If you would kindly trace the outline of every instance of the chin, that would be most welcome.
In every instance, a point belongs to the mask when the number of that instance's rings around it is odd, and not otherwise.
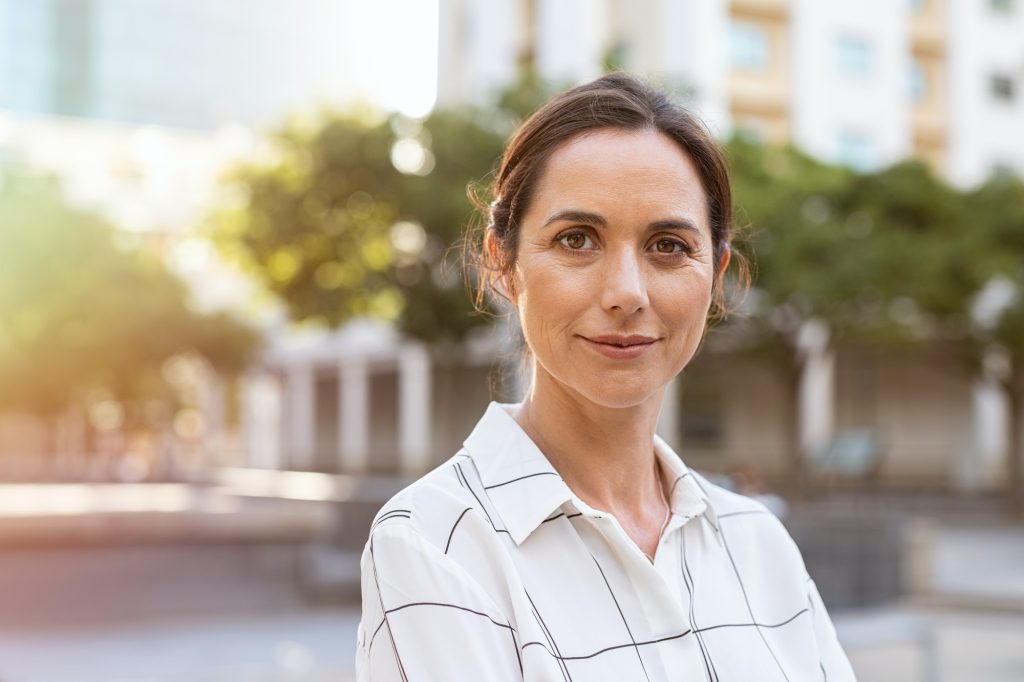
[[[656,397],[666,384],[653,384],[648,381],[629,381],[618,378],[610,379],[595,385],[578,386],[575,390],[579,395],[593,403],[607,408],[624,409],[639,406]]]

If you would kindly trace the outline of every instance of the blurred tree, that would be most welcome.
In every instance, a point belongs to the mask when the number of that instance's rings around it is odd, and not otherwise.
[[[971,192],[963,193],[934,178],[921,163],[907,162],[870,175],[857,177],[846,196],[848,209],[861,211],[886,238],[869,251],[870,271],[889,276],[882,288],[886,293],[885,316],[856,318],[859,335],[889,343],[913,343],[934,357],[936,365],[970,376],[995,375],[1010,407],[1006,456],[1010,474],[1009,497],[1017,512],[1024,512],[1024,446],[1021,433],[1024,420],[1024,267],[1024,184],[1011,178],[999,178]],[[1016,288],[1016,295],[1009,297],[984,320],[979,318],[977,305],[984,292],[998,281]]]
[[[505,133],[509,133],[556,92],[560,89],[556,84],[547,81],[540,76],[531,62],[519,69],[515,80],[499,92],[495,104],[495,111],[504,118],[502,128]]]
[[[847,290],[843,298],[851,333],[874,340],[916,344],[922,342],[951,360],[963,354],[970,335],[970,305],[991,274],[988,245],[968,228],[973,222],[964,195],[937,178],[919,161],[907,161],[873,173],[856,176],[844,194],[841,207],[850,237],[863,243],[847,267],[860,268],[871,277],[869,285],[878,291]]]
[[[793,483],[801,487],[806,457],[798,438],[798,390],[805,357],[798,351],[801,329],[813,319],[836,327],[836,306],[843,280],[832,277],[834,268],[843,264],[847,247],[836,205],[850,178],[848,172],[822,164],[791,148],[768,147],[737,137],[728,144],[737,221],[740,227],[736,246],[751,259],[754,278],[751,292],[744,301],[743,314],[730,318],[716,333],[716,343],[765,363],[779,372],[792,413],[784,437]]]
[[[364,314],[396,322],[406,334],[431,342],[457,342],[485,319],[470,314],[472,309],[464,290],[462,273],[450,247],[458,241],[474,210],[466,184],[488,175],[501,153],[503,140],[477,111],[436,111],[423,122],[397,117],[384,121],[349,115],[333,115],[311,132],[289,127],[274,138],[281,155],[276,164],[241,168],[236,175],[249,199],[246,206],[215,221],[214,238],[221,248],[285,302],[293,320],[316,320],[333,327]]]
[[[976,311],[974,328],[977,344],[974,359],[981,371],[994,376],[1006,397],[1009,413],[1006,435],[1010,498],[1012,509],[1017,515],[1024,515],[1024,183],[1019,178],[997,177],[970,193],[968,197],[971,219],[965,238],[986,252],[994,283],[1001,284],[1006,295],[989,311]],[[995,361],[986,363],[986,357]]]
[[[971,356],[969,307],[989,275],[984,240],[971,239],[969,213],[963,196],[933,176],[924,165],[911,161],[863,175],[818,163],[792,148],[778,149],[737,138],[730,145],[738,220],[750,222],[750,242],[756,258],[756,278],[748,306],[751,314],[723,328],[745,352],[767,360],[782,373],[790,404],[795,406],[804,359],[797,344],[808,321],[822,322],[829,329],[830,343],[858,343],[925,350],[952,361]],[[788,435],[792,471],[799,486],[809,453],[802,451],[796,437],[799,427],[794,417]]]
[[[27,410],[46,417],[57,417],[86,389],[103,388],[123,403],[136,404],[146,398],[169,398],[171,392],[160,373],[164,361],[178,353],[193,351],[205,356],[218,370],[228,374],[241,370],[255,346],[256,334],[224,316],[200,316],[186,307],[187,290],[153,255],[116,248],[111,228],[96,216],[68,207],[54,182],[7,173],[0,188],[0,409]]]

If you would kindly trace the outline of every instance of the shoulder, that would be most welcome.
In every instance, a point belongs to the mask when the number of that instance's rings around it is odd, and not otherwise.
[[[786,504],[779,498],[778,503],[766,504],[771,498],[758,499],[732,491],[712,481],[706,476],[691,470],[695,481],[707,496],[717,518],[720,531],[731,547],[741,543],[747,548],[759,551],[779,553],[789,558],[795,571],[803,575],[806,571],[800,551],[778,514],[784,510]]]
[[[726,517],[756,514],[765,514],[777,519],[776,514],[761,500],[734,491],[724,487],[707,475],[691,469],[690,472],[696,483],[707,496],[718,517]]]
[[[477,480],[476,469],[470,457],[461,451],[401,490],[388,500],[377,513],[369,529],[368,544],[377,534],[415,536],[443,551],[454,523],[469,509],[478,506],[471,488]]]

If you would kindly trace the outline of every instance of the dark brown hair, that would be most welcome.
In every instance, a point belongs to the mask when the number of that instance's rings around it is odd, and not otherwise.
[[[475,302],[479,311],[484,309],[487,291],[493,291],[504,298],[504,294],[493,285],[502,277],[511,285],[518,244],[520,221],[527,211],[547,160],[556,149],[580,135],[604,129],[635,131],[647,129],[657,130],[676,142],[694,163],[706,195],[713,246],[713,265],[715,273],[712,304],[708,319],[719,319],[727,312],[719,263],[724,252],[729,249],[733,231],[731,190],[726,161],[718,145],[701,122],[685,108],[672,102],[666,94],[624,72],[609,74],[556,95],[530,116],[513,135],[505,150],[500,167],[487,194],[493,199],[481,207],[485,219],[475,232],[471,230],[465,243],[468,265],[474,265],[477,278]],[[741,280],[747,278],[744,264],[740,263]]]

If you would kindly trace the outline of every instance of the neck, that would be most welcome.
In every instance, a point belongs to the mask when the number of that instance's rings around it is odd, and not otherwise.
[[[662,497],[664,488],[656,464],[653,440],[664,392],[664,386],[642,403],[622,408],[599,405],[568,389],[542,370],[535,369],[531,390],[514,418],[539,447],[573,492],[589,505],[614,514],[637,518],[660,517],[666,512]]]

